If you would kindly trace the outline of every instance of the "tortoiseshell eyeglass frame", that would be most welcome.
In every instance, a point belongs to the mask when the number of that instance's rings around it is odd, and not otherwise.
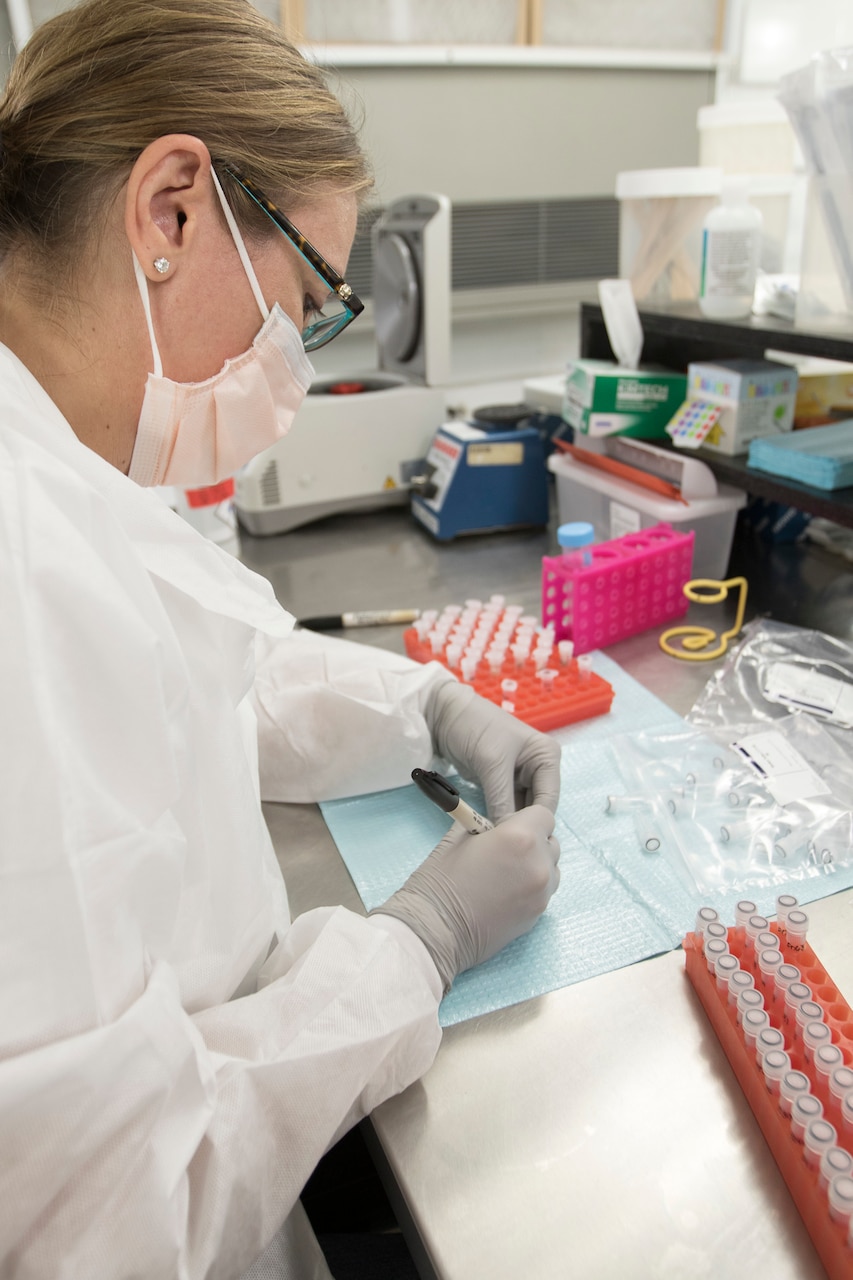
[[[222,166],[222,171],[237,183],[288,239],[329,290],[334,293],[344,309],[342,315],[332,318],[323,318],[313,321],[302,330],[302,340],[305,351],[317,350],[339,335],[364,309],[364,305],[349,285],[322,256],[280,209],[267,197],[255,183],[229,166]]]

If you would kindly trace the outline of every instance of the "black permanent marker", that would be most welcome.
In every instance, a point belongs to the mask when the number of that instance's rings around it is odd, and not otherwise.
[[[412,779],[418,787],[429,799],[461,825],[471,834],[479,834],[493,829],[493,824],[469,805],[447,779],[437,772],[415,768],[412,772]]]

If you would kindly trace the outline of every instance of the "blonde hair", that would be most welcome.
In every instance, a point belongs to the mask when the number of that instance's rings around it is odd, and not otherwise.
[[[327,88],[320,70],[309,62],[246,0],[88,0],[39,26],[14,63],[0,108],[0,256],[20,245],[52,260],[60,270],[94,229],[143,148],[156,138],[171,133],[192,134],[206,143],[242,228],[257,235],[276,234],[272,224],[221,170],[228,164],[256,181],[284,208],[327,187],[363,195],[372,184],[369,169],[354,129],[339,101]]]

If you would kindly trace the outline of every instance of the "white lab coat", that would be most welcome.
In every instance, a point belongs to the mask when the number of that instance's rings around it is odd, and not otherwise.
[[[0,346],[0,713],[3,725],[0,779],[0,1276],[5,1278],[236,1277],[250,1267],[295,1207],[288,1229],[266,1253],[289,1276],[322,1276],[297,1197],[320,1156],[353,1122],[426,1071],[437,1049],[440,979],[421,941],[402,923],[333,908],[310,911],[290,925],[286,894],[259,804],[256,725],[249,702],[256,632],[264,639],[256,699],[269,798],[304,800],[403,783],[431,751],[421,709],[429,686],[446,673],[363,647],[296,633],[268,586],[83,445],[24,366]]]

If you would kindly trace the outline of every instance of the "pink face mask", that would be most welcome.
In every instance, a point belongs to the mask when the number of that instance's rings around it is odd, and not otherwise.
[[[264,322],[249,351],[226,362],[220,373],[199,383],[179,383],[164,377],[153,326],[147,280],[134,254],[134,269],[146,317],[154,361],[154,372],[148,376],[128,478],[143,486],[166,485],[197,487],[216,483],[233,475],[244,464],[287,433],[315,372],[303,349],[300,332],[277,303],[268,310],[241,235],[215,173],[210,172],[238,252]]]

